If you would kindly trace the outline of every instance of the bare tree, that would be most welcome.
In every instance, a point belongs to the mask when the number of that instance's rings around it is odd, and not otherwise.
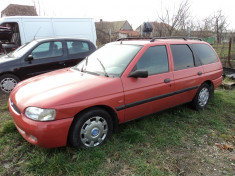
[[[37,9],[39,17],[40,16],[46,16],[45,11],[41,5],[40,0],[32,0],[33,4],[34,4],[34,8]]]
[[[169,8],[165,8],[164,12],[161,8],[161,14],[158,13],[158,21],[159,21],[165,24],[165,28],[167,29],[168,33],[169,37],[170,36],[174,35],[175,31],[184,29],[185,30],[187,25],[189,24],[190,12],[190,7],[189,0],[183,0],[176,9],[173,10],[173,13],[170,13],[171,10]]]
[[[212,18],[213,20],[214,26],[214,30],[216,34],[217,42],[220,43],[221,43],[223,33],[227,31],[228,24],[227,23],[227,18],[223,15],[222,10],[218,10]]]
[[[195,25],[194,29],[196,32],[195,36],[205,38],[211,37],[213,34],[213,20],[211,16],[207,17],[202,20],[197,21],[196,26]]]
[[[211,37],[213,33],[214,35],[215,33],[216,37],[217,43],[221,43],[221,42],[224,32],[226,32],[228,26],[226,17],[223,14],[221,10],[218,10],[218,11],[214,13],[214,15],[206,17],[202,21],[198,21],[196,28],[197,33],[198,31],[198,36],[201,37],[206,37],[204,38]]]

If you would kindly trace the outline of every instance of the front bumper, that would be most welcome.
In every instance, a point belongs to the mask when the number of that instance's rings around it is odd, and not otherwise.
[[[69,129],[73,120],[73,117],[59,120],[45,122],[35,121],[28,118],[22,113],[19,113],[15,111],[11,104],[9,98],[8,106],[10,113],[11,113],[16,127],[19,132],[23,137],[26,140],[32,144],[42,147],[47,148],[51,148],[63,146],[66,146]]]

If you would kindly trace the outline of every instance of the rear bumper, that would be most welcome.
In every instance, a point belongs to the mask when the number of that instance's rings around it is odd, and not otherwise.
[[[47,148],[51,148],[63,146],[66,146],[69,129],[73,120],[73,118],[68,118],[60,120],[51,121],[45,122],[41,122],[32,120],[26,117],[23,113],[19,114],[11,107],[10,103],[8,103],[9,110],[12,115],[15,125],[20,134],[24,137],[23,138],[32,144],[42,147]]]
[[[214,80],[212,80],[214,87],[215,90],[218,86],[220,86],[223,80],[223,77],[221,75],[220,77]]]

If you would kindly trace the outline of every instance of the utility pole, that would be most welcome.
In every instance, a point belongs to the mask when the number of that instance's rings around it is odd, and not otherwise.
[[[187,36],[189,39],[190,35],[190,27],[187,27]]]
[[[111,42],[111,37],[112,31],[110,27],[109,32],[109,42]]]

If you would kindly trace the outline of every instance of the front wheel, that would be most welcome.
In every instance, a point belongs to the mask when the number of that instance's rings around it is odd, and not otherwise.
[[[81,147],[81,146],[90,148],[95,147],[101,145],[112,135],[113,127],[111,118],[109,114],[105,111],[101,109],[95,108],[94,109],[90,109],[89,111],[84,112],[77,117],[73,123],[70,130],[69,139],[70,144],[75,147]]]
[[[197,110],[201,110],[205,108],[208,103],[210,98],[211,98],[212,92],[210,92],[214,90],[211,90],[208,84],[205,83],[201,85],[198,90],[192,102],[192,106]]]

